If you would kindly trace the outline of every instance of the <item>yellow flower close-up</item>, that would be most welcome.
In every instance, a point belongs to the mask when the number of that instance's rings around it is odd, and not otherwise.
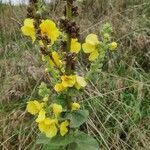
[[[116,49],[118,45],[117,44],[116,42],[112,42],[110,45],[110,50],[112,50],[112,51]]]
[[[54,91],[60,92],[64,90],[65,90],[65,88],[62,83],[57,83],[59,84],[56,84],[54,88],[56,90]]]
[[[75,102],[74,101],[71,105],[71,110],[74,111],[79,109],[80,108],[80,104]]]
[[[55,91],[59,92],[63,91],[67,88],[69,87],[73,87],[73,85],[76,89],[80,90],[78,89],[84,88],[87,84],[84,77],[83,77],[76,75],[69,75],[71,76],[63,75],[65,76],[61,76],[62,83],[61,81],[61,83],[57,83],[54,88],[55,90]]]
[[[87,84],[85,80],[86,79],[80,76],[76,75],[76,81],[75,85],[76,89],[78,89],[79,90],[82,86],[84,88]]]
[[[41,109],[38,115],[38,119],[37,117],[36,122],[40,122],[44,120],[46,117],[45,113],[46,115],[46,111],[42,109],[42,111]]]
[[[34,100],[35,101],[31,101],[27,102],[27,111],[32,114],[34,115],[40,112],[42,109],[44,105],[44,103],[39,103],[38,101]]]
[[[47,137],[51,138],[57,135],[58,130],[57,125],[57,121],[54,119],[46,118],[41,122],[39,122],[38,126],[40,131],[43,133],[45,133]]]
[[[61,75],[62,85],[65,87],[73,87],[76,82],[76,78],[75,75],[71,75],[67,76],[68,75],[63,75],[62,77]]]
[[[71,39],[71,52],[75,53],[79,53],[79,52],[81,49],[81,45],[78,41],[78,39]]]
[[[85,53],[89,53],[90,55],[89,56],[89,60],[92,61],[93,61],[98,58],[99,54],[98,49],[97,47],[100,43],[98,39],[97,35],[93,34],[89,34],[86,38],[85,42],[82,46],[82,48]]]
[[[66,120],[60,124],[60,132],[61,136],[63,136],[67,134],[68,132],[68,130],[69,122]]]
[[[42,35],[46,35],[51,42],[51,45],[54,44],[54,43],[60,35],[60,31],[59,30],[56,26],[56,25],[52,20],[48,19],[45,20],[44,19],[40,25],[41,33]]]
[[[34,24],[33,25],[34,20],[29,18],[28,18],[24,20],[24,24],[21,28],[22,33],[27,36],[31,37],[32,41],[33,42],[34,42],[36,38]]]
[[[61,113],[63,110],[62,106],[58,104],[54,103],[53,105],[52,103],[52,109],[55,116],[56,117],[58,117]]]

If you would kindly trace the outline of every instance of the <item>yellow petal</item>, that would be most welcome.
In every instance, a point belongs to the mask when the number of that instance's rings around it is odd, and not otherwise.
[[[54,124],[50,125],[49,129],[45,132],[46,136],[50,138],[51,138],[57,135],[58,130],[56,126],[56,124],[52,123]]]
[[[56,90],[54,91],[60,92],[64,90],[65,88],[62,83],[57,83],[59,84],[56,84],[54,88]]]
[[[76,76],[76,82],[75,86],[78,90],[82,87],[85,87],[87,84],[84,78],[80,76]]]
[[[35,29],[30,27],[24,26],[20,28],[22,29],[21,30],[24,35],[29,36],[31,37],[34,42],[35,40]]]
[[[48,36],[48,37],[51,41],[51,45],[52,44],[56,41],[60,34],[60,32],[56,26],[56,24],[52,21],[48,19],[43,21],[42,22],[40,25],[41,33]]]
[[[40,131],[43,133],[48,130],[48,126],[44,123],[44,120],[43,122],[39,122],[38,126]]]
[[[69,123],[67,120],[63,122],[60,124],[60,132],[61,136],[63,136],[67,134],[68,133],[68,129]]]
[[[35,26],[33,24],[34,20],[32,19],[28,18],[24,20],[24,26],[33,27]]]
[[[71,109],[73,111],[78,110],[80,108],[80,104],[75,102],[73,104],[72,102]]]
[[[76,82],[76,77],[74,75],[70,75],[70,76],[65,75],[61,77],[62,81],[62,85],[65,87],[73,87]]]
[[[44,121],[45,125],[50,125],[55,122],[54,119],[47,118],[46,117]]]
[[[27,111],[32,114],[34,115],[38,113],[39,113],[43,106],[43,103],[39,103],[38,101],[34,100],[35,101],[31,101],[27,102]]]
[[[44,115],[46,114],[45,110],[41,109],[43,110],[40,110],[38,117],[36,120],[36,122],[40,122],[44,120],[46,116]]]
[[[45,118],[43,121],[39,122],[38,126],[40,131],[43,133],[45,133],[47,137],[52,137],[56,135],[58,130],[56,126],[56,120],[55,119]]]
[[[96,47],[96,46],[89,43],[84,43],[83,45],[82,43],[82,48],[85,53],[90,53],[94,51],[95,51]]]
[[[56,24],[52,21],[48,19],[45,20],[44,19],[40,25],[41,32],[42,34],[46,34],[51,30],[52,30],[56,28]]]
[[[86,43],[88,43],[94,45],[98,45],[100,43],[98,39],[98,36],[94,34],[89,34],[86,38]]]
[[[57,117],[58,117],[63,110],[61,105],[55,103],[53,104],[52,105],[53,112],[56,118]]]
[[[54,43],[60,35],[61,33],[56,27],[55,29],[49,32],[48,35],[49,39],[51,40],[51,44],[55,44]]]
[[[96,50],[90,54],[89,59],[91,61],[93,61],[98,58],[99,54],[97,50]]]
[[[34,42],[36,38],[35,35],[35,29],[33,23],[33,19],[30,19],[28,18],[24,20],[24,25],[25,26],[21,27],[21,31],[22,31],[24,35],[29,36],[31,37],[33,42]]]
[[[72,39],[71,42],[71,52],[76,53],[78,53],[81,49],[81,45],[78,41],[77,43],[77,39]]]

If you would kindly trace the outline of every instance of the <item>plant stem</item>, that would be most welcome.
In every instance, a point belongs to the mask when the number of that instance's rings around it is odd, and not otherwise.
[[[67,0],[66,11],[66,20],[67,18],[70,23],[72,19],[72,6],[73,2],[72,0],[72,4],[70,0]],[[67,32],[67,44],[66,53],[66,57],[69,53],[71,48],[71,36],[69,32]],[[68,64],[68,60],[66,64],[65,74],[70,75],[71,71],[72,73],[71,67],[69,62]],[[69,92],[67,92],[66,95],[66,100],[68,109],[70,109],[71,97],[69,94]]]
[[[66,17],[68,20],[69,21],[73,20],[72,19],[72,6],[70,5],[72,5],[69,0],[67,0],[66,11]],[[67,33],[67,52],[70,52],[71,44],[71,37],[69,33]]]
[[[66,11],[66,18],[67,18],[70,23],[72,19],[72,2],[71,4],[70,0],[67,0]],[[67,32],[67,44],[66,53],[68,54],[70,52],[71,46],[71,36],[69,32]],[[71,67],[67,62],[66,67],[65,73],[69,75],[71,72]]]

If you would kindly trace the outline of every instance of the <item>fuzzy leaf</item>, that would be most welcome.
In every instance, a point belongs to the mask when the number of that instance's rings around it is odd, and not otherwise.
[[[74,136],[73,132],[72,134],[70,134],[72,133],[68,134],[65,136],[57,136],[53,138],[48,138],[44,135],[41,135],[39,138],[36,143],[39,144],[43,144],[48,146],[48,145],[52,147],[58,147],[67,145],[73,142],[75,137]]]
[[[76,128],[82,125],[87,119],[89,114],[88,110],[77,110],[79,111],[75,111],[71,113],[67,114],[66,118],[70,120],[70,127],[72,128]]]
[[[99,150],[99,145],[97,141],[92,137],[82,132],[79,132],[79,134],[76,138],[77,148],[74,150],[85,150],[89,149],[90,150]]]

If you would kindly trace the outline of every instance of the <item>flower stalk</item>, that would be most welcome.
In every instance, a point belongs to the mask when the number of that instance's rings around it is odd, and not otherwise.
[[[67,43],[66,47],[67,45],[66,52],[66,65],[65,74],[70,75],[68,74],[74,73],[74,69],[76,68],[71,68],[71,64],[73,63],[70,63],[74,60],[72,59],[68,59],[71,58],[71,54],[70,56],[68,55],[70,51],[71,47],[71,33],[68,31],[66,32],[67,36]],[[66,16],[65,16],[68,22],[68,24],[71,24],[72,18],[72,10],[73,0],[68,0],[66,1],[67,5],[66,3],[66,9],[65,7],[66,11]]]
[[[101,68],[107,51],[109,48],[113,52],[116,48],[118,44],[114,42],[110,43],[110,36],[111,29],[109,25],[105,25],[102,31],[102,37],[100,42],[99,37],[95,34],[90,34],[85,38],[85,43],[81,44],[78,40],[79,34],[79,28],[75,22],[74,17],[78,15],[78,7],[73,5],[75,0],[65,0],[66,4],[64,12],[64,18],[60,20],[60,29],[58,29],[56,24],[52,20],[48,19],[42,20],[41,5],[40,0],[30,0],[28,10],[27,19],[24,20],[24,24],[21,28],[23,34],[31,38],[33,43],[38,44],[42,57],[43,62],[45,65],[45,71],[49,73],[51,81],[52,86],[55,91],[54,93],[51,92],[52,90],[48,88],[46,84],[42,82],[38,90],[39,100],[30,100],[27,103],[27,111],[31,114],[37,116],[36,121],[38,125],[39,130],[43,133],[49,138],[64,136],[64,138],[78,136],[82,135],[78,130],[81,125],[87,120],[89,114],[87,110],[82,108],[78,102],[78,98],[76,94],[83,91],[87,84],[86,80],[90,80],[90,76],[97,72],[97,70]],[[81,50],[88,55],[89,63],[91,63],[91,67],[85,76],[87,78],[78,75],[76,68],[76,58]],[[69,149],[72,147],[72,143],[64,145],[55,144],[54,149],[58,149],[63,148]],[[77,145],[81,143],[78,143],[75,138],[73,142]],[[88,142],[87,144],[87,150],[88,148]],[[95,147],[98,149],[98,146]]]

